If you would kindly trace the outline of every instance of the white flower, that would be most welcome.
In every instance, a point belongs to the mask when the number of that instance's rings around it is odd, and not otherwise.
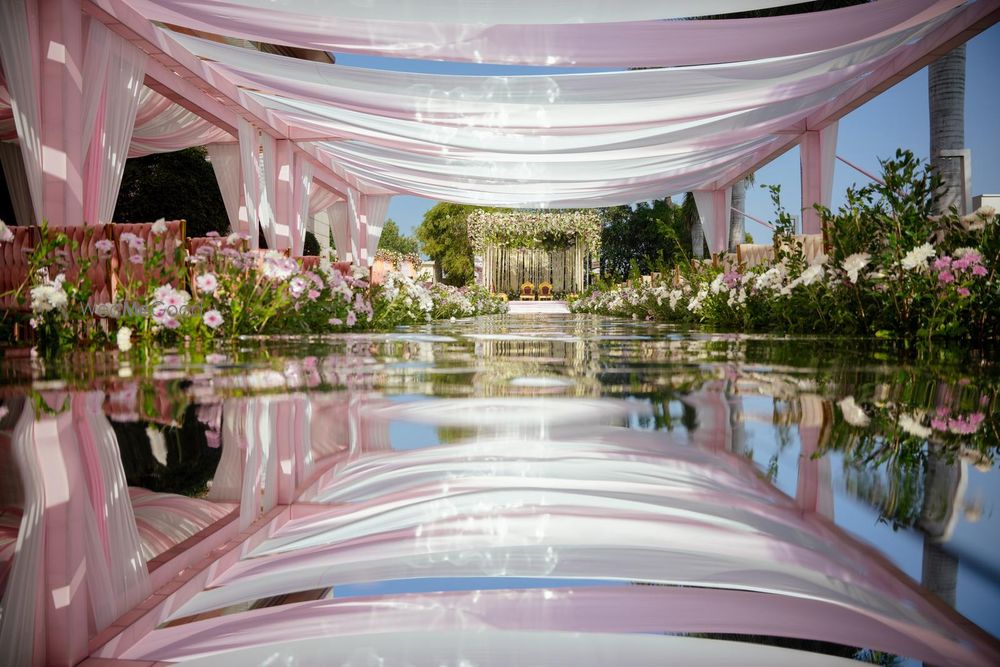
[[[856,253],[847,257],[842,263],[842,267],[847,274],[851,283],[856,283],[859,277],[859,272],[869,264],[871,256],[867,253]]]
[[[66,292],[62,289],[63,277],[61,273],[54,281],[45,280],[42,284],[38,285],[30,290],[31,302],[31,310],[36,314],[64,308],[68,302],[68,298]]]
[[[971,253],[979,254],[979,251],[973,248],[967,247],[962,247],[954,251],[953,255],[957,258],[961,258]]]
[[[985,205],[976,210],[974,214],[982,218],[989,218],[995,216],[996,210],[993,206]]]
[[[710,285],[710,289],[713,294],[717,294],[727,288],[724,282],[724,274],[719,274],[712,282]]]
[[[861,407],[857,405],[853,396],[849,396],[836,403],[841,410],[844,420],[849,424],[858,427],[865,427],[869,425],[870,421],[868,416]]]
[[[118,348],[121,352],[128,352],[132,347],[131,336],[133,331],[128,327],[122,327],[118,330],[116,339]]]
[[[2,220],[0,220],[0,242],[10,242],[14,240],[14,234]]]
[[[899,416],[898,425],[906,432],[911,435],[921,438],[929,438],[932,434],[932,429],[921,424],[915,415],[905,414]]]
[[[203,319],[204,324],[210,328],[214,329],[221,325],[224,321],[222,315],[218,310],[213,309],[205,312],[202,319]]]
[[[828,260],[828,256],[824,253],[820,253],[807,262],[811,265],[820,265],[825,264]]]
[[[927,260],[935,255],[935,248],[929,243],[925,243],[911,250],[902,260],[901,264],[904,269],[911,270],[922,269],[926,268]]]
[[[152,234],[159,235],[163,234],[167,232],[167,226],[164,218],[161,218],[154,222],[150,229]]]
[[[806,268],[797,280],[802,284],[807,286],[811,285],[823,277],[824,273],[824,269],[822,265],[816,264],[818,265],[812,265]]]
[[[214,292],[218,286],[217,278],[211,273],[207,273],[196,276],[195,281],[196,288],[201,292],[208,294],[210,294]]]
[[[230,234],[227,238],[226,243],[229,245],[238,245],[241,240],[240,234],[234,232]]]

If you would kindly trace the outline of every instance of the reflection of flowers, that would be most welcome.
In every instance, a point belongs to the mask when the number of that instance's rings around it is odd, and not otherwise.
[[[870,424],[870,419],[863,409],[857,405],[853,396],[848,396],[837,403],[838,407],[840,408],[845,421],[853,426],[860,427],[866,427]]]
[[[916,437],[924,439],[929,438],[932,434],[932,429],[922,425],[916,415],[908,414],[900,414],[898,424],[901,429],[907,433]]]

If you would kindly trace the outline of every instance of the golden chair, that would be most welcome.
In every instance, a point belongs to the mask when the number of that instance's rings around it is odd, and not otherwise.
[[[526,281],[520,286],[519,294],[522,301],[531,301],[535,300],[535,296],[534,287],[533,283]]]

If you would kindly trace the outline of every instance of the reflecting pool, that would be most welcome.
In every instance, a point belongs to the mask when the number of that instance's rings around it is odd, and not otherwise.
[[[444,322],[385,334],[253,339],[211,354],[187,352],[121,362],[113,353],[44,363],[22,350],[8,350],[0,368],[0,584],[3,590],[0,664],[358,665],[665,664],[885,664],[1000,665],[1000,487],[997,470],[1000,376],[995,353],[953,348],[912,350],[873,341],[718,334],[600,317],[546,314]]]

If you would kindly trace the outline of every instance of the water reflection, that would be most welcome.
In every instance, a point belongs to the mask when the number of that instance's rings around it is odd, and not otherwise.
[[[458,663],[554,662],[575,654],[574,664],[643,663],[671,655],[697,655],[700,661],[806,664],[843,657],[877,661],[899,656],[932,664],[997,664],[1000,627],[1000,528],[995,517],[998,377],[993,360],[964,351],[922,359],[847,342],[681,332],[660,325],[585,317],[544,316],[448,323],[385,335],[245,341],[224,353],[171,355],[119,365],[112,356],[47,366],[25,354],[4,361],[0,436],[0,583],[4,588],[0,663],[73,664],[88,656],[146,661],[319,664],[368,660]]]

